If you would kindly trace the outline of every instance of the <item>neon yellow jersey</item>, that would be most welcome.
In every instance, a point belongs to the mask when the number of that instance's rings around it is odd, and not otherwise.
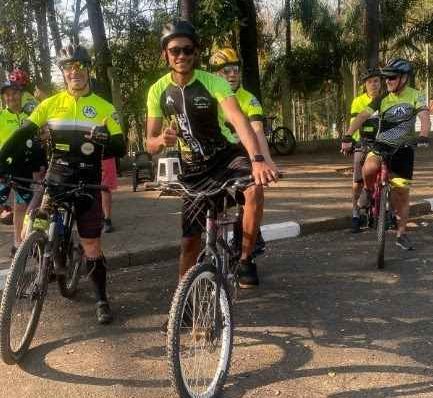
[[[229,146],[230,129],[225,125],[224,115],[218,104],[234,94],[225,79],[210,73],[196,69],[191,80],[183,87],[176,84],[169,73],[162,77],[150,88],[147,101],[148,116],[155,118],[165,118],[168,122],[175,121],[178,128],[179,137],[178,141],[181,154],[183,174],[191,174],[203,172],[215,161],[219,153]]]
[[[29,116],[23,112],[19,114],[13,113],[7,108],[0,111],[0,150],[3,145],[9,138],[23,123]]]
[[[376,140],[379,142],[392,146],[397,147],[410,141],[415,137],[415,131],[416,115],[421,111],[428,109],[425,97],[422,93],[410,87],[406,86],[399,94],[393,93],[389,93],[382,97],[374,100],[366,109],[371,113],[378,111],[379,112],[381,128]]]
[[[378,124],[378,119],[376,116],[372,116],[362,125],[361,129],[356,131],[352,136],[355,141],[358,142],[360,141],[361,137],[365,137],[374,138],[377,132]],[[355,98],[354,99],[351,106],[351,118],[350,123],[352,123],[356,116],[367,108],[372,101],[372,97],[369,97],[367,93],[363,93]]]
[[[46,99],[38,105],[28,119],[39,127],[47,126],[51,132],[53,148],[52,149],[62,157],[66,156],[75,160],[95,158],[93,159],[100,162],[101,154],[101,148],[95,148],[94,145],[85,140],[85,136],[90,133],[93,127],[98,126],[106,125],[111,136],[122,134],[118,116],[113,105],[93,93],[80,97],[77,99],[66,91],[62,92]]]
[[[22,109],[27,115],[31,114],[38,104],[38,102],[35,97],[28,92],[29,91],[24,91],[22,94],[21,105],[22,103]]]
[[[257,98],[251,93],[240,86],[238,90],[234,93],[237,99],[242,112],[248,118],[250,122],[257,121],[263,121],[263,110],[261,105]],[[226,123],[230,130],[230,136],[228,136],[229,141],[233,143],[239,143],[239,139],[233,127],[228,123]]]

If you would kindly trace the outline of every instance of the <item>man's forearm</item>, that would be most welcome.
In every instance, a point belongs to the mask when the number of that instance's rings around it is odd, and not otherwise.
[[[260,150],[260,151],[263,155],[268,163],[273,163],[272,157],[271,157],[268,143],[265,135],[263,131],[262,123],[260,123],[261,127],[253,125],[255,124],[253,122],[252,127],[255,133],[259,144]]]
[[[362,126],[367,120],[370,116],[370,114],[364,111],[365,112],[361,112],[358,116],[357,115],[350,125],[347,131],[346,135],[351,135],[362,127]]]
[[[231,122],[233,124],[241,142],[247,151],[251,159],[255,155],[262,154],[258,139],[248,120],[241,114],[242,117],[237,118]]]
[[[149,153],[154,154],[161,152],[164,146],[162,140],[162,136],[148,136],[146,142],[146,146]]]

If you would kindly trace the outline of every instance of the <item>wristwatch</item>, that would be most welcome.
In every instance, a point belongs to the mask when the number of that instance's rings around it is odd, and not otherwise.
[[[258,154],[254,155],[251,159],[250,158],[251,162],[264,162],[265,160],[264,156],[260,154]]]

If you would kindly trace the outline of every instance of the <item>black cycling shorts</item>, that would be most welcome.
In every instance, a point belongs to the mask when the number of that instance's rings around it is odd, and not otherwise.
[[[412,180],[413,176],[414,162],[414,149],[411,147],[403,147],[398,150],[391,158],[391,163],[390,167],[392,172],[395,176],[409,180]]]
[[[211,187],[216,188],[221,185],[226,181],[231,178],[246,176],[251,174],[251,163],[244,151],[238,149],[234,151],[232,150],[220,154],[218,162],[204,175],[191,177],[183,176],[182,181],[189,189],[197,191],[208,189]],[[191,237],[201,235],[205,230],[207,206],[205,201],[196,201],[186,198],[183,203],[182,210],[182,237]]]

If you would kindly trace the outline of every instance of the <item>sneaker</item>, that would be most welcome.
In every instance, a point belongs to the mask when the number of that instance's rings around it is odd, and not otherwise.
[[[358,207],[361,209],[366,209],[370,207],[371,202],[370,193],[364,187],[361,192],[360,196],[358,200]]]
[[[396,245],[400,247],[405,250],[414,250],[413,244],[412,243],[408,236],[405,234],[403,234],[397,238]]]
[[[255,287],[259,285],[259,281],[257,271],[257,267],[254,261],[253,262],[251,258],[247,260],[241,260],[239,269],[238,273],[239,277],[239,284],[240,288],[251,288]]]
[[[112,223],[111,219],[104,219],[103,224],[103,232],[105,233],[109,233],[113,232],[114,229]]]
[[[113,315],[111,310],[107,301],[98,301],[96,304],[96,315],[98,323],[103,324],[108,324],[112,322],[113,320]]]
[[[360,231],[361,225],[361,221],[360,217],[352,217],[352,227],[351,229],[352,233],[359,233]]]

